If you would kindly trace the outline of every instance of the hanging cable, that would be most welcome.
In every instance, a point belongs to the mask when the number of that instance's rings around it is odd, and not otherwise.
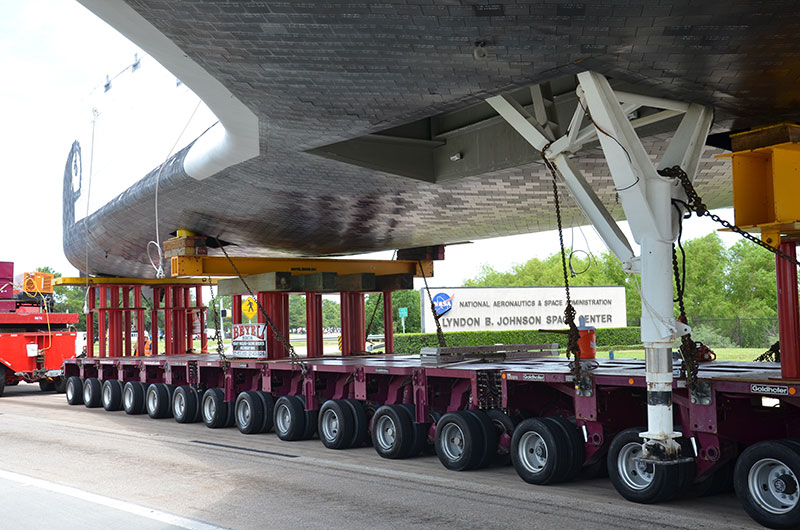
[[[158,197],[160,178],[164,167],[174,151],[190,124],[203,100],[198,100],[197,104],[188,119],[181,132],[176,139],[173,145],[159,168],[156,179],[155,190],[154,210],[155,216],[155,240],[148,241],[146,249],[147,256],[156,274],[156,278],[160,279],[165,277],[163,265],[163,253],[160,244],[159,222],[158,203]],[[150,251],[151,246],[155,246],[158,260],[157,265],[154,261]]]
[[[431,309],[437,329],[437,336],[439,347],[443,348],[447,346],[445,337],[442,330],[439,320],[440,315],[437,312],[430,290],[421,260],[418,260],[419,269],[422,275],[427,293],[431,304]]]

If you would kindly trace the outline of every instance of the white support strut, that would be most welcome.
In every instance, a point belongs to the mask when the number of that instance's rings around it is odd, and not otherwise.
[[[627,272],[641,272],[642,313],[641,334],[645,347],[648,406],[648,427],[644,434],[644,457],[656,460],[668,460],[678,457],[681,448],[674,439],[681,434],[674,431],[672,404],[672,346],[677,338],[689,332],[688,326],[677,322],[674,316],[672,282],[672,249],[682,211],[673,207],[673,198],[686,201],[684,193],[674,180],[659,175],[636,133],[636,128],[682,114],[683,118],[657,169],[679,165],[692,180],[696,173],[712,119],[712,111],[704,106],[614,91],[604,76],[594,72],[578,73],[578,104],[566,134],[555,140],[550,139],[516,101],[504,96],[495,96],[486,100],[531,146],[552,162],[575,198],[607,245],[622,262]],[[627,220],[641,251],[638,259],[619,227],[569,157],[586,143],[595,139],[599,140]],[[630,117],[631,112],[643,106],[654,108],[656,112],[640,117]],[[589,115],[591,126],[580,129],[585,113]]]

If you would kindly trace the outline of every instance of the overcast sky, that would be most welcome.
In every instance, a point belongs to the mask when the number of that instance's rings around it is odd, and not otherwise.
[[[0,214],[3,230],[0,261],[14,261],[17,273],[48,265],[68,276],[77,275],[77,271],[65,258],[62,249],[62,181],[66,159],[72,142],[80,137],[84,151],[84,179],[88,171],[87,136],[92,119],[92,108],[99,108],[96,151],[119,163],[95,165],[91,211],[108,200],[112,189],[117,193],[140,178],[166,155],[195,105],[193,101],[169,74],[157,74],[150,58],[79,4],[70,0],[0,0],[0,99],[4,123],[0,130],[6,168],[0,180],[3,186]],[[477,274],[484,263],[502,271],[533,257],[545,257],[559,250],[556,232],[538,234],[506,237],[447,248],[445,261],[437,264],[432,286],[456,286]],[[590,226],[565,234],[568,246],[572,238],[576,249],[598,252],[606,249]],[[686,224],[685,239],[704,235],[717,228],[711,221],[694,219]],[[129,71],[113,81],[108,95],[102,89],[107,74],[112,77],[131,64],[136,52],[142,59],[142,69],[133,74]],[[162,92],[131,91],[127,77],[154,75],[153,89]],[[121,158],[123,153],[148,141],[159,159]],[[187,143],[214,118],[200,110],[182,143]],[[131,116],[147,113],[148,128],[129,127],[113,129],[110,122],[123,123]],[[166,123],[158,104],[171,104],[174,94],[183,94],[183,103]],[[112,111],[110,98],[132,100]],[[723,238],[728,245],[737,240],[727,233]],[[721,212],[732,221],[732,211]],[[390,257],[392,253],[379,253],[380,257]],[[136,154],[149,149],[137,149]]]

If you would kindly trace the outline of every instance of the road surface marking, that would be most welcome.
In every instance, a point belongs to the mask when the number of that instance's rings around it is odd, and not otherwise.
[[[0,470],[0,478],[20,484],[37,488],[72,497],[127,513],[189,530],[225,530],[225,528],[175,515],[132,503],[83,491],[79,489],[3,470]]]

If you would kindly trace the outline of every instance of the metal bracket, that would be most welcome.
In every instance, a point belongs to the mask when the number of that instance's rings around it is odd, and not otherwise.
[[[691,403],[697,405],[711,405],[713,402],[711,386],[709,382],[703,381],[699,381],[694,387],[690,389],[691,399]]]

